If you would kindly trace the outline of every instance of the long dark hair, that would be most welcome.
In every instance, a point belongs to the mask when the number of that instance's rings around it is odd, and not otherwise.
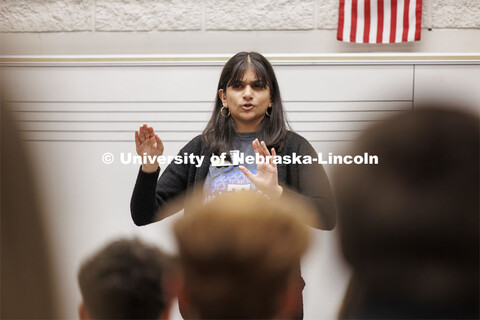
[[[254,52],[240,52],[233,56],[225,65],[222,71],[218,84],[214,109],[211,117],[202,135],[210,151],[215,154],[228,153],[232,145],[233,139],[238,135],[233,118],[230,116],[226,118],[221,115],[222,101],[217,93],[221,88],[225,93],[227,88],[237,81],[242,81],[244,75],[248,68],[252,69],[256,77],[270,89],[272,108],[268,109],[270,116],[265,116],[257,128],[257,136],[260,141],[264,141],[269,148],[275,148],[276,151],[281,151],[283,148],[285,137],[287,133],[287,123],[281,98],[278,83],[273,69],[269,61],[261,54]]]

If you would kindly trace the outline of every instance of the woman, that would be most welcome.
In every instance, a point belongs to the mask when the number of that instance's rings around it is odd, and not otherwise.
[[[287,125],[277,80],[271,65],[262,54],[242,52],[232,57],[223,68],[218,85],[215,106],[210,120],[202,134],[196,137],[180,150],[179,155],[190,154],[206,158],[198,169],[195,163],[170,164],[158,180],[159,168],[158,163],[143,164],[138,175],[131,202],[132,218],[137,225],[144,225],[167,216],[155,216],[156,212],[180,194],[198,187],[203,188],[206,200],[220,193],[234,189],[257,189],[272,199],[283,197],[294,198],[312,203],[318,215],[318,224],[313,227],[329,230],[336,225],[336,211],[328,179],[322,166],[318,164],[276,164],[271,159],[257,164],[240,165],[237,155],[251,156],[257,154],[265,159],[269,156],[290,156],[309,155],[313,158],[317,158],[317,154],[309,142],[299,135],[286,129]],[[160,156],[163,152],[163,144],[152,128],[144,124],[135,134],[136,150],[139,155],[145,154]],[[305,283],[300,276],[300,261],[298,267],[298,287],[294,299],[302,306],[302,291]],[[227,154],[227,161],[215,163],[209,161],[212,154],[220,155]],[[181,312],[184,317],[190,315],[183,301],[179,301]],[[299,308],[296,319],[303,319],[303,308]]]
[[[326,230],[332,230],[336,222],[336,211],[330,186],[323,167],[318,164],[276,164],[268,156],[289,156],[310,155],[317,159],[317,154],[308,141],[296,133],[287,130],[287,125],[276,76],[271,65],[265,57],[258,53],[240,52],[231,58],[224,67],[219,80],[215,105],[211,118],[202,134],[196,137],[180,150],[179,155],[190,154],[206,157],[199,168],[194,163],[170,164],[158,180],[160,170],[158,163],[143,164],[139,172],[131,201],[131,212],[133,220],[137,225],[145,225],[165,217],[156,217],[155,213],[177,196],[196,187],[203,187],[206,199],[222,192],[234,189],[257,189],[273,199],[283,197],[295,198],[309,202],[315,206],[318,216],[318,223],[315,227]],[[163,152],[163,143],[151,126],[143,125],[135,133],[136,151],[140,155],[160,156]],[[267,159],[264,163],[240,165],[236,156],[241,154],[245,156],[257,154]],[[210,163],[211,154],[220,155],[227,154],[227,160],[222,163]]]

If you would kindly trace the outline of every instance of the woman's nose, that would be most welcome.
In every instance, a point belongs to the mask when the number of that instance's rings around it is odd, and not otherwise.
[[[243,96],[245,99],[249,99],[252,98],[252,88],[248,85],[247,85],[244,90],[243,95]]]

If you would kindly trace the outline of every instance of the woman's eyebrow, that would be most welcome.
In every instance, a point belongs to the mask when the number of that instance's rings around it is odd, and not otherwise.
[[[268,86],[267,85],[267,82],[266,81],[261,79],[258,79],[254,81],[253,82],[254,85],[258,85],[264,87]]]
[[[233,80],[229,82],[229,86],[230,85],[242,84],[244,82],[241,80]]]
[[[258,79],[248,82],[241,80],[235,80],[230,82],[229,85],[229,86],[236,85],[252,84],[253,85],[260,85],[264,86],[266,83],[265,81],[260,79]]]
[[[256,84],[262,84],[266,83],[262,80],[260,79],[256,79],[258,80],[254,80],[249,83]]]

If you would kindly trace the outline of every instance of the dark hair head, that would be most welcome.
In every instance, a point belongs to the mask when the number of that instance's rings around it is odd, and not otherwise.
[[[157,247],[145,244],[137,239],[131,240],[123,239],[112,242],[83,263],[79,271],[78,280],[80,288],[86,308],[93,319],[158,319],[167,306],[171,298],[166,294],[164,280],[166,274],[171,269],[172,259],[161,252]]]
[[[336,176],[337,199],[340,210],[342,237],[347,258],[366,260],[368,253],[378,257],[379,252],[373,252],[373,247],[377,250],[384,249],[392,254],[393,243],[401,246],[418,241],[427,246],[426,240],[434,247],[416,246],[408,250],[411,255],[417,254],[423,258],[426,252],[431,255],[437,253],[443,257],[452,240],[469,242],[478,235],[478,216],[479,204],[478,199],[479,185],[479,120],[474,116],[451,110],[425,107],[419,110],[395,116],[368,129],[357,141],[352,154],[363,155],[365,151],[370,155],[378,155],[378,165],[352,165],[341,168]],[[382,246],[388,243],[378,239],[390,239],[388,248]],[[434,253],[433,248],[440,251]],[[386,251],[381,256],[385,258]]]
[[[266,87],[270,88],[272,107],[269,112],[272,116],[264,118],[257,129],[259,140],[263,140],[269,148],[273,147],[278,151],[282,149],[284,140],[287,130],[287,124],[278,84],[273,68],[269,61],[261,54],[254,52],[240,52],[233,56],[225,65],[222,71],[218,84],[214,109],[211,117],[203,133],[203,136],[211,152],[217,154],[224,152],[228,153],[230,149],[233,138],[237,136],[237,132],[234,121],[232,117],[224,118],[220,113],[222,106],[222,101],[218,95],[218,90],[222,89],[225,93],[228,87],[237,81],[242,80],[245,73],[248,69],[252,69],[258,80],[262,81]]]
[[[370,127],[357,141],[352,154],[378,155],[378,165],[351,165],[340,168],[334,180],[339,211],[339,231],[343,253],[351,265],[363,292],[368,288],[384,301],[388,297],[397,303],[411,301],[412,305],[425,306],[438,312],[440,306],[451,306],[458,302],[462,306],[458,311],[468,314],[470,306],[475,305],[478,317],[479,187],[479,120],[476,116],[454,110],[418,106],[418,111],[401,114]],[[448,314],[449,318],[464,318],[459,315]],[[436,317],[441,315],[430,313],[429,317]],[[389,318],[388,314],[382,314],[381,318]],[[414,318],[424,318],[417,314]]]

